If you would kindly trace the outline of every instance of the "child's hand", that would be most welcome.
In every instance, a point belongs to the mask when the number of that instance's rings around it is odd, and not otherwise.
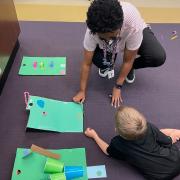
[[[93,138],[94,139],[97,135],[96,131],[94,129],[88,128],[87,128],[85,132],[85,135],[90,138]]]

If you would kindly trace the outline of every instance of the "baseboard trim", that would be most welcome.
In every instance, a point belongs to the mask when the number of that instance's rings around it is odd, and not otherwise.
[[[15,5],[16,9],[18,18],[20,21],[50,21],[71,22],[85,22],[86,18],[86,14],[88,7],[88,5],[75,5],[55,4],[32,4],[18,3],[16,4]],[[164,8],[144,7],[140,7],[137,9],[139,9],[142,15],[146,22],[151,23],[180,23],[180,8]]]

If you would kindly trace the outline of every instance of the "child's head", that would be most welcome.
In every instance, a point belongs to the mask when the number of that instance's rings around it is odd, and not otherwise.
[[[125,106],[121,106],[116,113],[115,117],[116,125],[116,130],[119,135],[125,139],[130,140],[135,140],[140,138],[143,137],[146,132],[147,128],[147,123],[145,117],[139,112],[135,109],[131,107]]]

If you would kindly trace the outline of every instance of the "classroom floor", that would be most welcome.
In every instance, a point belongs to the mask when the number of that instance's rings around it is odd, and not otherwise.
[[[82,45],[84,33],[86,28],[84,23],[36,22],[20,22],[21,32],[19,39],[21,45],[1,96],[0,97],[0,123],[0,142],[1,146],[0,151],[0,179],[5,180],[10,180],[17,146],[18,147],[30,147],[32,143],[36,144],[45,148],[53,149],[68,148],[85,147],[87,156],[87,165],[106,165],[107,175],[107,180],[115,180],[119,179],[132,180],[140,180],[144,178],[135,170],[124,162],[108,158],[103,154],[92,140],[87,138],[81,133],[25,132],[28,116],[25,110],[25,106],[23,92],[28,91],[33,95],[41,96],[64,101],[71,101],[78,90],[79,86],[79,81],[80,65],[82,58],[83,47]],[[151,24],[152,28],[156,35],[163,45],[167,53],[167,61],[162,67],[154,68],[149,68],[136,71],[136,79],[135,83],[130,85],[126,84],[123,89],[123,98],[125,104],[134,106],[144,113],[148,120],[156,125],[160,128],[180,128],[180,113],[179,109],[180,95],[180,75],[179,71],[180,63],[179,55],[180,39],[170,40],[172,31],[180,32],[180,24]],[[115,135],[114,130],[114,122],[113,118],[115,109],[110,106],[110,100],[108,96],[114,84],[114,80],[103,79],[98,76],[97,69],[93,66],[90,78],[89,85],[85,107],[84,128],[89,127],[95,128],[100,135],[108,142]],[[58,76],[19,76],[18,72],[23,55],[30,56],[67,56],[67,75],[62,77]],[[118,66],[121,62],[120,58],[116,65],[116,76],[118,72]],[[175,179],[180,179],[180,176]]]

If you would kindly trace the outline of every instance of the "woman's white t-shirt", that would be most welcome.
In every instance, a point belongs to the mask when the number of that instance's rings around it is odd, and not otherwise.
[[[120,52],[123,54],[125,47],[129,50],[137,50],[140,46],[142,42],[143,36],[143,29],[147,27],[146,23],[145,23],[136,7],[131,4],[127,2],[120,2],[121,5],[123,10],[124,15],[124,19],[120,34],[120,37],[122,39],[118,42],[116,51],[117,53]],[[97,34],[93,35],[88,28],[87,28],[84,39],[84,48],[89,51],[94,51],[96,48],[98,44],[100,48],[103,49],[103,45],[101,40],[100,39]]]

